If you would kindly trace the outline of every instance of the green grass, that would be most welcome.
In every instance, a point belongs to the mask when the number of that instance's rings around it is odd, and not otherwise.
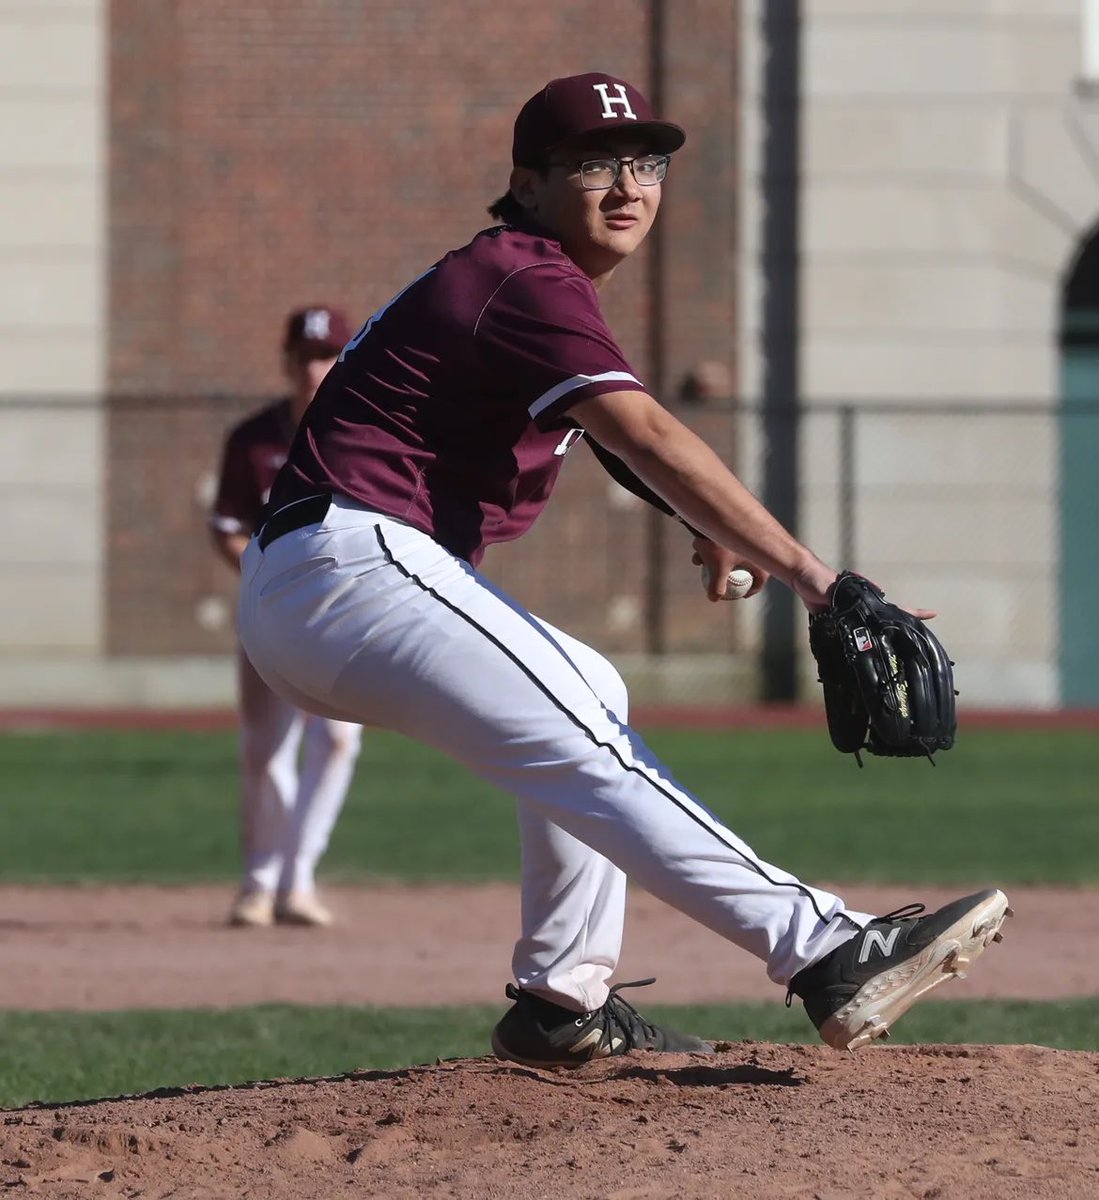
[[[1076,732],[970,732],[933,768],[917,762],[870,760],[863,772],[833,751],[821,731],[729,732],[654,731],[648,739],[676,774],[765,857],[812,880],[1093,884],[1099,881],[1099,813],[1093,780],[1099,776],[1099,738]],[[0,842],[0,882],[230,882],[237,873],[237,773],[233,733],[86,732],[0,735],[0,777],[4,782],[4,832]],[[357,1067],[382,1068],[485,1053],[498,1008],[369,1009],[268,1007],[188,1012],[64,1013],[0,1012],[0,1106],[124,1094],[193,1083],[218,1084],[291,1076],[338,1074]],[[394,735],[369,732],[353,789],[324,866],[327,879],[468,880],[516,878],[518,853],[511,801],[447,760]],[[1063,1002],[935,1003],[914,1010],[896,1031],[898,1042],[1026,1042],[1099,1051],[1099,999]],[[717,1038],[781,1041],[816,1040],[803,1016],[776,1005],[652,1009],[654,1017]]]
[[[919,761],[869,759],[864,771],[834,752],[821,731],[653,731],[648,741],[677,775],[762,856],[812,881],[1099,883],[1099,814],[1094,781],[1099,775],[1099,738],[1088,732],[970,732],[933,768]],[[237,872],[236,745],[233,733],[81,731],[0,735],[0,776],[4,781],[5,831],[0,847],[0,882],[229,881]],[[369,731],[357,777],[323,868],[328,879],[475,880],[517,878],[517,844],[511,801],[448,760],[397,735]]]
[[[915,760],[884,760],[866,756],[864,770],[832,750],[823,733],[780,731],[739,735],[734,739],[696,734],[688,745],[676,745],[677,734],[651,739],[689,785],[762,855],[806,878],[874,882],[976,882],[1089,884],[1099,882],[1099,814],[1095,781],[1099,776],[1099,739],[1092,732],[972,732],[963,735],[954,751],[937,757],[937,767]]]
[[[320,1008],[274,1005],[232,1010],[71,1013],[0,1012],[0,1042],[6,1049],[0,1064],[0,1107],[19,1107],[32,1101],[55,1102],[139,1093],[165,1087],[228,1084],[261,1079],[334,1075],[360,1068],[393,1068],[442,1058],[479,1056],[488,1053],[490,1031],[502,1009],[479,1007],[403,1009]],[[908,1014],[893,1034],[893,1043],[1032,1043],[1071,1049],[1099,1050],[1099,998],[1058,1002],[945,1002],[928,1004]],[[799,1010],[788,1011],[779,1004],[756,1003],[720,1006],[653,1007],[647,1016],[714,1039],[816,1043],[816,1035]]]

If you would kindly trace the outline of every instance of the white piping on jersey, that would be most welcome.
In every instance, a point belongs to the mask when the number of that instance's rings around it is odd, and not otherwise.
[[[534,262],[518,267],[504,277],[488,298],[479,313],[473,327],[473,336],[476,336],[479,324],[487,309],[499,292],[510,279],[521,272],[531,268],[555,265],[550,263],[540,262]]]
[[[619,371],[610,371],[594,375],[579,374],[554,386],[534,401],[528,410],[532,419],[569,392],[592,383],[598,383],[615,380],[629,381],[641,386],[640,381],[629,372]]]
[[[362,327],[343,348],[340,353],[337,361],[343,362],[347,353],[356,349],[372,328],[391,307],[411,288],[434,271],[437,264],[433,265],[418,275],[380,308],[370,316]]]

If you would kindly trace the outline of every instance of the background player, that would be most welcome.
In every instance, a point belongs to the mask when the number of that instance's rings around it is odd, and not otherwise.
[[[959,972],[994,938],[1006,914],[1006,896],[992,888],[920,917],[921,905],[876,918],[764,861],[678,782],[627,722],[627,691],[611,664],[589,647],[535,618],[476,571],[486,544],[520,537],[542,511],[569,447],[587,440],[614,476],[699,531],[694,547],[718,589],[733,566],[748,565],[760,583],[772,574],[812,610],[824,608],[837,574],[791,536],[697,437],[647,393],[605,324],[597,297],[620,263],[641,245],[655,217],[670,156],[686,139],[680,127],[654,119],[645,98],[625,81],[590,73],[552,81],[525,104],[515,121],[510,189],[490,210],[507,224],[484,231],[416,278],[357,332],[321,388],[275,486],[265,525],[244,555],[239,627],[247,651],[270,684],[310,710],[388,727],[438,747],[517,798],[522,853],[521,932],[513,957],[512,1007],[496,1027],[492,1043],[499,1056],[533,1064],[567,1064],[633,1049],[702,1051],[705,1042],[647,1023],[610,983],[620,950],[628,872],[640,885],[762,960],[771,979],[803,998],[808,1014],[829,1045],[852,1048],[878,1036],[930,987]]]
[[[238,646],[243,872],[242,884],[230,912],[230,923],[248,926],[270,925],[273,921],[310,925],[328,925],[333,917],[316,896],[314,875],[349,787],[360,746],[361,726],[306,714],[270,690]],[[297,425],[351,333],[346,317],[335,309],[319,306],[294,311],[287,320],[283,348],[283,365],[291,390],[288,396],[255,412],[231,430],[224,445],[218,492],[209,518],[216,550],[238,571],[242,553],[258,523],[273,481],[285,461]]]

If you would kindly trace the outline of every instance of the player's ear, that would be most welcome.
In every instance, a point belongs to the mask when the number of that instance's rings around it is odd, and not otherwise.
[[[509,181],[509,189],[512,195],[525,211],[532,212],[537,208],[537,194],[535,188],[535,180],[539,178],[538,172],[531,168],[525,167],[515,167],[511,173]]]

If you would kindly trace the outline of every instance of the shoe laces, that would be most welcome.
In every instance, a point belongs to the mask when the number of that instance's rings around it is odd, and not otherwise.
[[[604,1017],[598,1048],[613,1046],[613,1039],[618,1038],[625,1042],[627,1049],[644,1048],[656,1039],[657,1027],[644,1019],[631,1004],[618,994],[622,989],[646,986],[656,983],[655,976],[646,979],[620,983],[611,987],[604,1005],[599,1009],[585,1012],[575,1017],[576,1025],[584,1025],[594,1016],[601,1013]],[[519,1000],[523,992],[513,984],[507,983],[504,994],[511,1000]]]
[[[923,903],[915,902],[910,903],[883,915],[874,917],[871,923],[916,919],[927,910]],[[792,989],[788,987],[785,998],[785,1006],[790,1009],[795,994]]]
[[[924,904],[916,902],[908,904],[881,916],[874,918],[874,922],[912,919],[925,912],[926,908]]]
[[[618,994],[622,989],[647,986],[656,983],[655,976],[637,981],[623,982],[609,988],[607,1000],[599,1011],[605,1015],[599,1046],[613,1046],[613,1039],[617,1037],[625,1041],[627,1049],[642,1048],[653,1043],[657,1034],[656,1026],[644,1019],[630,1003]]]

